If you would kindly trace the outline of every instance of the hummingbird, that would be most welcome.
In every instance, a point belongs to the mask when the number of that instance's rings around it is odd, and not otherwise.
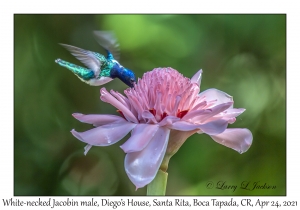
[[[100,53],[94,52],[77,47],[65,44],[60,44],[68,50],[74,56],[86,66],[87,68],[82,67],[69,62],[63,60],[59,58],[54,61],[64,67],[68,69],[72,72],[82,81],[88,84],[93,86],[97,86],[102,85],[111,81],[115,78],[119,78],[123,82],[130,87],[133,87],[136,81],[134,72],[131,70],[122,66],[117,60],[119,60],[119,45],[115,37],[113,32],[105,31],[94,31],[94,35],[97,41],[105,50],[107,54],[106,57]]]

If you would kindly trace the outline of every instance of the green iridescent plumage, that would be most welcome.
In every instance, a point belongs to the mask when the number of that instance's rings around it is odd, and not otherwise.
[[[70,70],[81,79],[85,80],[89,80],[95,77],[94,73],[93,71],[83,67],[76,65],[60,59],[57,59],[56,62],[60,65]]]
[[[113,67],[114,63],[109,59],[107,58],[103,55],[99,53],[93,52],[92,53],[96,56],[94,57],[98,58],[101,64],[101,68],[100,66],[101,71],[98,77],[96,78],[102,77],[100,76],[109,77],[110,75],[110,71]]]
[[[100,73],[100,77],[109,77],[110,76],[110,72],[112,67],[110,68],[106,68],[102,69]]]
[[[101,71],[97,78],[91,69],[88,69],[74,64],[63,60],[61,59],[57,59],[56,62],[57,63],[61,66],[62,66],[68,69],[74,73],[76,75],[81,78],[85,80],[88,80],[94,78],[98,79],[101,77],[110,77],[110,72],[114,64],[113,62],[105,60],[104,59],[102,63],[101,61]]]

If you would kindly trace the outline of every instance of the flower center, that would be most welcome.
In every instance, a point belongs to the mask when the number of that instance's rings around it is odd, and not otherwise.
[[[172,116],[182,118],[198,103],[198,99],[199,87],[197,83],[192,83],[190,79],[185,77],[177,71],[171,68],[157,68],[150,72],[145,73],[141,79],[139,79],[137,84],[135,84],[133,88],[127,88],[124,92],[127,97],[118,97],[130,110],[135,116],[140,123],[155,123],[159,122],[168,116]],[[125,113],[118,111],[123,118]]]

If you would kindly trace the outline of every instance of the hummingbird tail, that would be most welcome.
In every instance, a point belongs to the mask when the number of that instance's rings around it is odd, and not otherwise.
[[[59,65],[68,69],[71,71],[82,80],[85,81],[87,81],[93,78],[95,78],[94,72],[92,70],[73,64],[68,62],[61,59],[56,59],[55,62],[59,64]]]

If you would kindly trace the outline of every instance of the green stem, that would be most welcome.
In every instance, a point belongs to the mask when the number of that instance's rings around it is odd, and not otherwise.
[[[148,183],[147,190],[147,195],[151,195],[151,196],[155,195],[159,195],[163,196],[165,195],[167,182],[168,174],[167,172],[162,172],[164,171],[160,170],[157,173],[157,174],[153,181],[149,184]]]

